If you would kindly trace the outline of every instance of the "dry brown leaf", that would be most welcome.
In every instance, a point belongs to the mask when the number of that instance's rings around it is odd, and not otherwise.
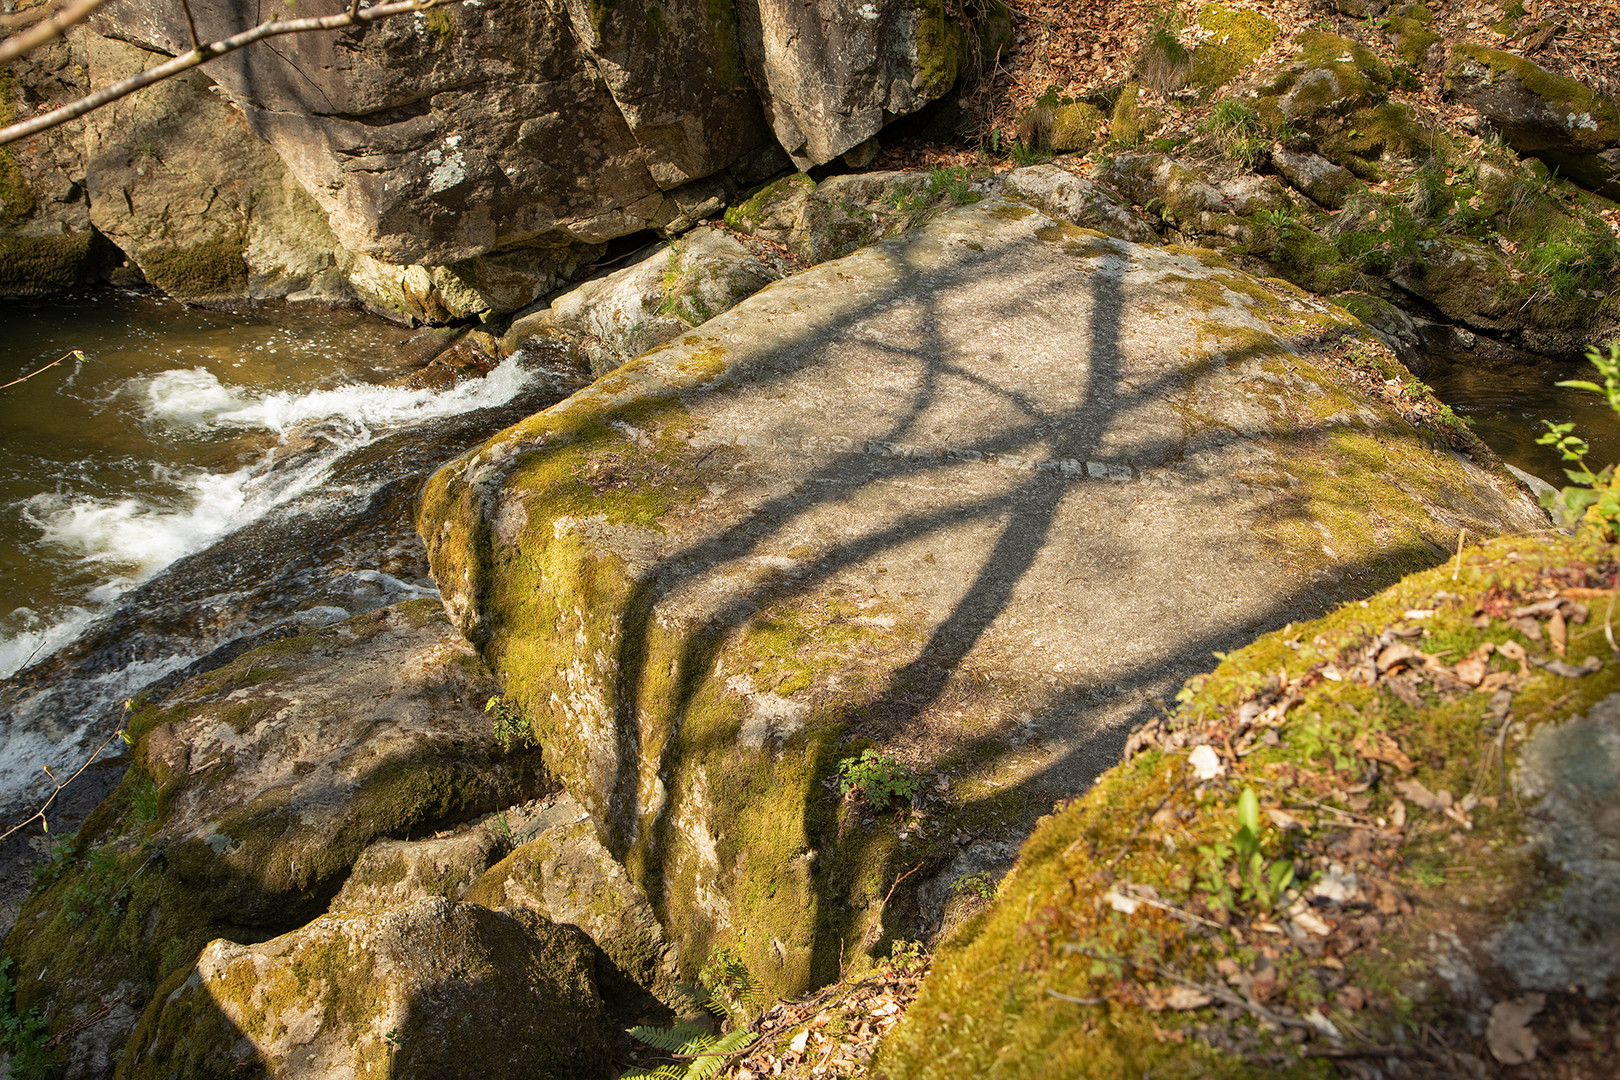
[[[1364,732],[1356,737],[1353,743],[1354,748],[1365,758],[1394,766],[1403,774],[1410,774],[1415,768],[1411,760],[1401,750],[1393,738],[1384,732]]]
[[[1562,657],[1566,655],[1567,631],[1566,620],[1561,612],[1555,610],[1549,619],[1547,626],[1547,632],[1553,651],[1557,656]]]
[[[1417,779],[1398,781],[1395,786],[1405,800],[1427,810],[1445,810],[1453,804],[1453,797],[1449,791],[1432,792]]]
[[[1531,993],[1510,1001],[1497,1002],[1492,1008],[1486,1034],[1487,1043],[1493,1057],[1504,1064],[1515,1065],[1528,1063],[1535,1058],[1540,1043],[1529,1027],[1531,1019],[1545,1006],[1545,996],[1540,993]]]

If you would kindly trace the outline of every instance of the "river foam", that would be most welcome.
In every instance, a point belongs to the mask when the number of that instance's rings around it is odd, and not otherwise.
[[[529,384],[533,375],[514,356],[482,378],[442,391],[356,383],[327,388],[292,391],[230,387],[205,368],[175,369],[129,381],[119,392],[136,400],[141,421],[170,435],[205,441],[254,431],[315,439],[322,448],[317,453],[279,454],[273,448],[251,463],[227,471],[151,469],[161,496],[134,493],[105,498],[62,489],[37,495],[25,502],[22,515],[39,533],[39,544],[54,556],[72,560],[95,577],[79,603],[40,614],[20,608],[0,623],[0,678],[72,641],[97,615],[124,594],[179,559],[196,552],[322,484],[336,458],[400,428],[508,403]]]

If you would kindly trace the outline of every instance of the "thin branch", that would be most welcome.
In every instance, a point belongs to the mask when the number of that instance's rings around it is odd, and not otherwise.
[[[78,769],[65,780],[58,780],[48,767],[42,767],[54,784],[54,789],[46,799],[34,813],[0,834],[0,845],[11,836],[37,820],[48,833],[46,813],[61,792],[75,781],[100,755],[113,741],[124,737],[125,729],[121,725],[98,746]]]
[[[372,23],[396,15],[418,12],[441,6],[455,0],[397,0],[360,10],[352,10],[337,15],[287,20],[272,19],[231,37],[204,45],[104,88],[50,112],[0,129],[0,145],[4,145],[73,120],[109,103],[146,87],[263,39],[287,34],[340,29],[355,25]]]
[[[194,50],[202,48],[202,43],[198,33],[196,24],[189,0],[180,0],[187,22],[191,43]]]
[[[104,4],[107,0],[72,0],[46,18],[0,42],[0,64],[4,64],[24,53],[63,35],[68,28],[82,21]]]
[[[6,389],[24,382],[38,374],[55,366],[70,358],[75,358],[82,363],[86,358],[81,350],[72,350],[58,359],[14,380],[4,384],[0,384],[0,390]]]

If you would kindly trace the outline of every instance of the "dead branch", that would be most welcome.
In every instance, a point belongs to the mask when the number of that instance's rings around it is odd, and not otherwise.
[[[81,350],[72,350],[58,359],[14,380],[0,385],[0,390],[6,389],[24,382],[38,374],[55,366],[70,358],[75,358],[82,363],[86,358]]]
[[[274,18],[233,36],[203,45],[52,111],[0,129],[0,145],[11,143],[68,122],[141,89],[266,38],[290,34],[343,29],[350,26],[367,24],[397,15],[419,12],[441,6],[454,0],[395,0],[362,9],[352,6],[345,12],[329,16],[284,20]],[[79,0],[80,3],[101,3],[105,0]]]
[[[0,64],[5,63],[65,33],[68,28],[82,21],[104,4],[107,0],[71,0],[47,16],[0,42]]]
[[[0,844],[35,821],[40,823],[43,831],[48,832],[47,812],[61,792],[69,786],[98,759],[102,752],[116,740],[125,739],[127,732],[121,723],[116,730],[104,740],[66,780],[59,780],[47,765],[41,767],[54,784],[54,789],[34,813],[0,833]],[[130,707],[127,701],[125,707],[127,713]]]

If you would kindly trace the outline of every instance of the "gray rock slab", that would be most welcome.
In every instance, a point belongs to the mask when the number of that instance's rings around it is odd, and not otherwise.
[[[991,197],[906,234],[788,278],[451,463],[429,482],[418,521],[449,613],[499,670],[508,697],[534,715],[553,768],[601,825],[610,851],[659,875],[636,880],[682,923],[675,941],[755,927],[789,895],[804,896],[766,965],[816,967],[838,943],[805,922],[820,872],[861,841],[818,835],[810,811],[840,738],[870,737],[921,771],[957,770],[952,799],[1021,817],[1079,790],[1116,759],[1125,734],[1221,650],[1442,559],[1458,538],[1540,527],[1542,516],[1504,472],[1453,450],[1469,441],[1397,415],[1377,389],[1402,369],[1353,317],[1284,284],[1249,278],[1210,252],[1139,246],[1053,220],[1024,204]],[[745,799],[731,780],[753,768],[774,778]],[[805,707],[777,733],[780,698]]]

